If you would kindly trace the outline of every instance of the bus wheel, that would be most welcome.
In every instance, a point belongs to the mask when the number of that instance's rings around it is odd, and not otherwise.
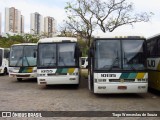
[[[22,80],[22,78],[17,78],[17,81],[21,82]]]
[[[78,89],[79,88],[79,84],[75,84],[72,86],[76,89]]]
[[[3,74],[3,75],[7,75],[7,68],[5,68]]]

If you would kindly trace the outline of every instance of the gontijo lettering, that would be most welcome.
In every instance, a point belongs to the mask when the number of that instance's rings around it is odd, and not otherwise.
[[[41,70],[41,73],[52,73],[54,71],[52,70]]]
[[[101,74],[101,77],[116,77],[116,74]]]

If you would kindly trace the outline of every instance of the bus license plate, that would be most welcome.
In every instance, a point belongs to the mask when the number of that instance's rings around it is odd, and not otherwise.
[[[118,86],[118,89],[125,90],[127,89],[127,86]]]

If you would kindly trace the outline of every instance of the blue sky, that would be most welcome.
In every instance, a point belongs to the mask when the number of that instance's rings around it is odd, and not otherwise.
[[[39,12],[43,17],[48,16],[54,17],[55,18],[57,22],[57,26],[61,25],[62,21],[66,18],[66,15],[64,9],[66,2],[70,1],[72,0],[0,0],[0,11],[2,18],[2,32],[4,31],[4,27],[5,7],[14,7],[21,11],[21,14],[24,15],[25,19],[25,32],[29,32],[30,24],[30,13]],[[134,5],[135,10],[137,13],[144,12],[152,12],[155,14],[152,17],[151,21],[147,23],[135,23],[133,27],[128,25],[126,26],[121,27],[115,30],[114,32],[110,33],[106,32],[105,35],[110,36],[129,35],[140,35],[145,37],[149,37],[154,35],[160,33],[160,1],[158,0],[127,0],[127,2],[132,2]],[[100,32],[99,30],[95,30],[94,33],[96,35],[104,35],[104,33]]]

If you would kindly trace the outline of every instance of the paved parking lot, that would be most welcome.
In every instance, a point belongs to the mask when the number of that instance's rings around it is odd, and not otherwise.
[[[114,94],[100,95],[96,95],[90,92],[87,87],[87,79],[82,79],[80,85],[78,89],[73,87],[74,86],[52,86],[48,87],[44,86],[38,86],[36,82],[37,82],[36,79],[27,79],[21,82],[17,82],[17,80],[13,78],[9,78],[8,76],[0,76],[0,111],[160,111],[160,95],[159,93],[154,91],[146,93],[147,94]]]

